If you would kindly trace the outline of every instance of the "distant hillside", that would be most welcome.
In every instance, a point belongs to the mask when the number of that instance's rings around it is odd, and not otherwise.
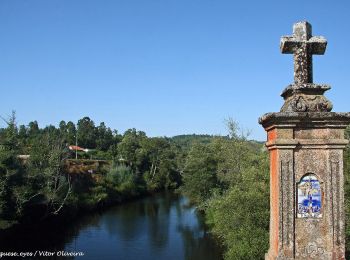
[[[247,140],[247,145],[256,150],[257,151],[262,150],[260,149],[265,149],[265,142],[253,140],[249,140],[248,142]]]
[[[185,134],[183,135],[179,135],[169,138],[173,143],[181,147],[186,150],[190,148],[192,144],[196,142],[196,143],[207,144],[211,142],[214,138],[224,138],[228,140],[229,136],[220,136],[204,134]],[[246,144],[257,150],[259,150],[264,146],[264,142],[252,140],[248,140]]]
[[[207,144],[211,142],[214,138],[218,137],[218,136],[203,134],[198,134],[200,135],[194,134],[186,134],[184,135],[179,135],[171,137],[170,140],[175,143],[175,144],[180,146],[185,149],[189,149],[194,142],[202,143],[203,144]],[[227,137],[222,137],[225,138],[229,138]]]

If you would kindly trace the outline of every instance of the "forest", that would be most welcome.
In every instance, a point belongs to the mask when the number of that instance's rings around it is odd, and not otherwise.
[[[39,223],[47,219],[60,217],[65,218],[83,212],[111,205],[166,189],[171,189],[186,195],[190,200],[205,216],[207,225],[225,249],[224,259],[263,259],[268,248],[269,216],[269,157],[263,143],[248,139],[250,135],[241,129],[238,123],[231,119],[227,120],[228,136],[194,135],[186,135],[171,137],[148,137],[145,132],[130,128],[122,134],[109,128],[102,122],[98,126],[88,117],[81,118],[77,123],[61,121],[57,127],[51,125],[41,128],[35,120],[26,125],[17,125],[15,112],[9,117],[5,119],[6,127],[0,129],[0,230],[5,230],[20,224]],[[350,147],[345,150],[345,187],[347,224],[349,221],[350,203],[348,199],[350,195],[349,175]],[[92,172],[70,172],[68,162],[78,164],[94,161],[98,163],[97,170]],[[68,148],[76,144],[89,150],[78,154]],[[345,232],[350,240],[350,229],[348,224]]]

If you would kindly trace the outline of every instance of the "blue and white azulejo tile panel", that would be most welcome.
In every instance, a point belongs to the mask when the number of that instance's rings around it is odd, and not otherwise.
[[[306,174],[297,185],[298,199],[297,218],[318,218],[322,217],[322,212],[321,189],[320,182],[314,174]]]

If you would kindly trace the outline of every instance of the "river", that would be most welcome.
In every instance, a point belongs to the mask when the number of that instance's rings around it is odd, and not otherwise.
[[[30,252],[45,253],[56,252],[53,257],[42,257],[38,259],[59,259],[63,257],[57,257],[57,251],[72,252],[85,255],[70,258],[86,260],[106,260],[110,259],[133,260],[169,260],[174,259],[199,260],[212,260],[221,259],[221,251],[216,242],[207,231],[203,221],[203,217],[192,207],[188,205],[188,200],[183,196],[168,192],[155,195],[118,205],[101,212],[91,213],[81,217],[62,227],[48,227],[34,230],[30,229],[22,231],[2,242],[1,251]]]

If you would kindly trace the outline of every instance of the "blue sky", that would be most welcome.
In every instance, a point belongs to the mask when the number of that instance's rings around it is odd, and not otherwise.
[[[133,127],[144,131],[150,136],[169,136],[194,133],[227,134],[224,122],[225,118],[231,117],[237,120],[243,127],[252,131],[251,138],[265,141],[265,132],[257,121],[263,113],[278,111],[284,102],[279,95],[284,88],[293,81],[293,64],[292,55],[282,55],[279,50],[280,36],[292,34],[292,23],[307,19],[313,26],[313,35],[323,35],[329,40],[325,56],[314,56],[314,83],[329,83],[333,88],[325,94],[333,103],[335,111],[350,111],[350,56],[349,51],[350,6],[349,1],[258,1],[160,0],[40,0],[1,0],[0,5],[0,88],[1,92],[0,115],[5,117],[15,110],[19,124],[26,124],[36,119],[41,127],[50,124],[58,125],[60,120],[75,121],[87,115],[98,124],[103,121],[109,126],[122,132]]]

